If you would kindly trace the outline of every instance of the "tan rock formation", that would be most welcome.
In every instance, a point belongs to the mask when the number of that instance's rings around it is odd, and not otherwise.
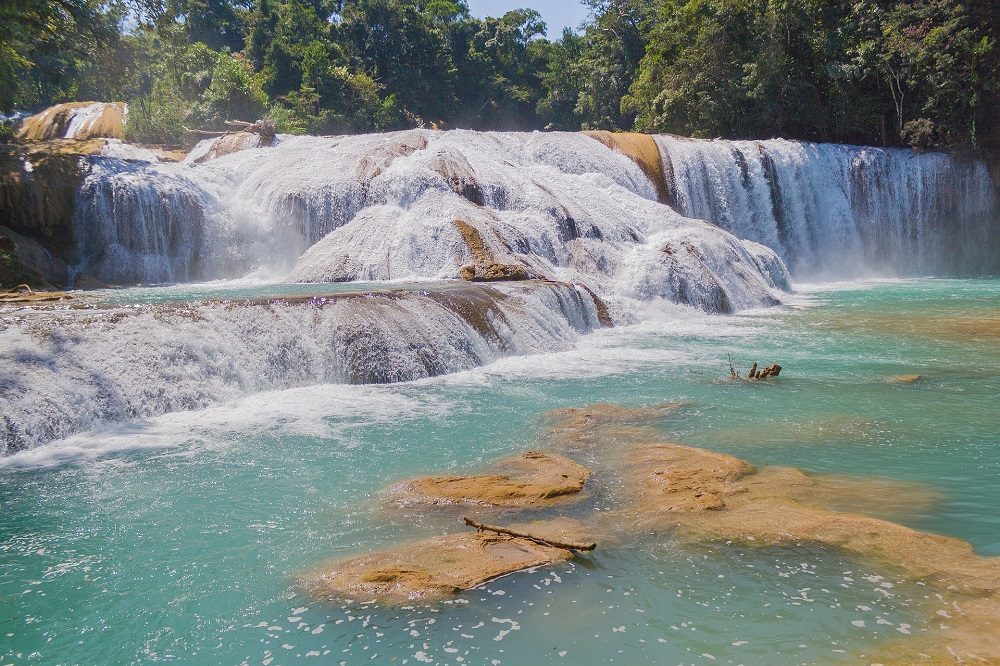
[[[619,510],[600,515],[590,530],[618,530],[623,541],[638,532],[672,531],[689,540],[738,542],[748,546],[780,545],[794,547],[806,542],[843,550],[881,566],[888,566],[932,587],[952,603],[955,610],[944,628],[933,629],[926,636],[887,647],[887,658],[898,663],[925,661],[940,663],[1000,663],[1000,620],[1000,558],[981,557],[963,540],[922,532],[891,521],[856,512],[903,513],[924,508],[935,495],[915,486],[891,481],[815,476],[790,468],[755,468],[734,456],[668,443],[654,433],[657,413],[646,408],[631,410],[602,405],[580,410],[562,410],[556,414],[550,439],[564,440],[574,435],[584,446],[612,442],[615,448],[600,451],[609,463],[608,473],[618,478],[623,488]]]
[[[659,147],[653,137],[645,134],[628,132],[620,133],[599,130],[597,131],[586,131],[582,133],[600,142],[609,148],[618,152],[632,159],[642,170],[654,186],[660,203],[672,205],[671,197],[668,187],[667,175]]]
[[[206,153],[193,160],[194,163],[203,163],[243,150],[271,146],[275,137],[265,137],[257,133],[245,131],[239,131],[222,135],[217,138]]]
[[[456,220],[452,223],[461,235],[474,259],[474,263],[461,267],[459,277],[466,281],[480,282],[503,281],[515,281],[532,279],[532,275],[523,264],[516,263],[502,262],[497,257],[478,229],[467,222],[460,220]]]
[[[322,599],[347,599],[399,603],[415,600],[431,601],[443,599],[501,576],[528,568],[552,564],[570,559],[573,555],[570,551],[540,544],[530,540],[483,532],[463,532],[400,545],[389,549],[355,557],[328,562],[301,577],[303,584],[315,596]],[[585,541],[585,531],[579,523],[564,518],[513,526],[518,529],[559,541]]]
[[[557,455],[532,451],[500,460],[492,464],[488,474],[465,476],[439,476],[418,479],[405,483],[394,497],[394,501],[403,504],[425,503],[438,504],[478,504],[503,507],[530,507],[550,504],[556,500],[580,493],[591,474],[589,469],[567,458]]]
[[[77,189],[86,173],[86,164],[82,157],[100,154],[105,144],[103,139],[88,141],[56,140],[34,143],[23,146],[7,146],[0,150],[0,224],[18,234],[36,240],[57,257],[65,261],[70,261],[75,250],[75,239],[72,221]]]
[[[18,137],[25,140],[43,140],[63,138],[82,140],[101,138],[125,139],[124,129],[127,112],[125,102],[107,102],[73,102],[55,105],[38,114],[25,119],[18,132]]]

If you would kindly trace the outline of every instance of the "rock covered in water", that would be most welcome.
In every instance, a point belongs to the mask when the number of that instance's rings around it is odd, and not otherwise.
[[[26,140],[44,140],[60,138],[82,140],[88,140],[98,138],[113,138],[121,140],[125,138],[124,130],[127,118],[127,105],[123,102],[70,102],[52,106],[38,114],[24,119],[18,131],[18,138]]]

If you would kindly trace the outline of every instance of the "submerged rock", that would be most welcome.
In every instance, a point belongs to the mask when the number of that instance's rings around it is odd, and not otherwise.
[[[528,507],[551,504],[556,500],[579,494],[592,474],[589,469],[563,456],[533,451],[495,462],[487,474],[466,476],[439,476],[418,479],[405,483],[393,497],[394,502],[406,505],[418,503],[447,504],[478,504],[506,507]]]
[[[644,408],[633,410],[600,405],[578,410],[561,410],[553,415],[549,441],[561,443],[577,438],[577,450],[589,449],[608,466],[603,471],[621,484],[617,510],[596,515],[592,521],[583,521],[591,531],[615,530],[625,542],[641,534],[666,530],[692,541],[737,542],[745,546],[799,546],[805,542],[840,549],[882,566],[893,566],[954,601],[955,611],[944,627],[929,630],[925,635],[885,647],[884,652],[889,659],[910,663],[918,661],[993,662],[1000,660],[1000,620],[1000,558],[978,556],[966,541],[924,532],[866,513],[892,513],[911,516],[937,497],[924,487],[881,479],[813,476],[791,468],[756,468],[734,456],[668,443],[656,430],[657,411]]]

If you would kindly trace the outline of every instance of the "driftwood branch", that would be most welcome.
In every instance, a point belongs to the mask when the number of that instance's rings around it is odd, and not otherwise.
[[[184,130],[189,133],[194,134],[206,136],[221,136],[232,133],[229,131],[212,131],[196,129],[192,129],[185,126],[182,126]]]
[[[467,517],[463,517],[463,521],[467,526],[472,527],[480,531],[487,531],[514,537],[526,539],[547,546],[574,551],[592,551],[596,549],[596,543],[587,543],[563,542],[505,528],[476,522]]]
[[[182,126],[185,131],[189,133],[205,136],[222,136],[238,132],[247,132],[257,134],[265,138],[269,138],[273,139],[275,135],[275,128],[273,122],[263,119],[252,123],[251,122],[235,120],[226,120],[224,124],[234,129],[223,131],[213,131],[187,128],[186,126]]]

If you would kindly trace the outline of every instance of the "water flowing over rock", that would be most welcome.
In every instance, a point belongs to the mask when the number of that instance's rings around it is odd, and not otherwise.
[[[226,134],[199,142],[183,160],[187,163],[204,163],[241,150],[265,147],[272,145],[274,137],[264,138],[260,134],[246,131],[239,131]]]
[[[260,270],[298,282],[421,279],[509,280],[539,277],[584,283],[602,297],[645,300],[664,298],[712,310],[727,311],[775,303],[775,290],[787,289],[787,276],[777,255],[762,245],[747,243],[705,222],[683,218],[658,201],[658,187],[647,175],[657,152],[651,138],[633,139],[639,157],[608,147],[583,134],[442,132],[415,130],[391,134],[342,137],[279,137],[274,147],[257,149],[239,139],[236,152],[215,156],[219,139],[201,143],[183,164],[167,164],[138,158],[93,160],[78,193],[73,219],[76,254],[66,263],[109,284],[156,283],[236,277]],[[670,240],[696,249],[680,259],[663,251]]]
[[[53,106],[40,113],[25,119],[18,132],[19,139],[42,140],[61,138],[83,140],[98,138],[107,138],[124,139],[124,129],[127,118],[127,106],[122,102],[109,103],[105,102],[70,102]]]
[[[702,141],[663,136],[656,138],[673,174],[677,210],[685,215],[711,221],[739,237],[760,243],[778,252],[796,277],[838,279],[869,275],[978,275],[995,273],[1000,267],[996,234],[1000,229],[997,192],[984,162],[937,153],[918,154],[908,150],[804,143],[781,140],[757,141]]]
[[[597,308],[588,291],[565,283],[525,282],[495,286],[463,284],[334,293],[322,296],[241,301],[215,301],[123,307],[90,307],[80,298],[80,308],[39,312],[25,320],[6,321],[0,334],[0,456],[104,424],[128,421],[170,412],[202,408],[249,393],[325,383],[369,384],[406,381],[470,369],[503,357],[570,349],[580,335],[600,327]]]

